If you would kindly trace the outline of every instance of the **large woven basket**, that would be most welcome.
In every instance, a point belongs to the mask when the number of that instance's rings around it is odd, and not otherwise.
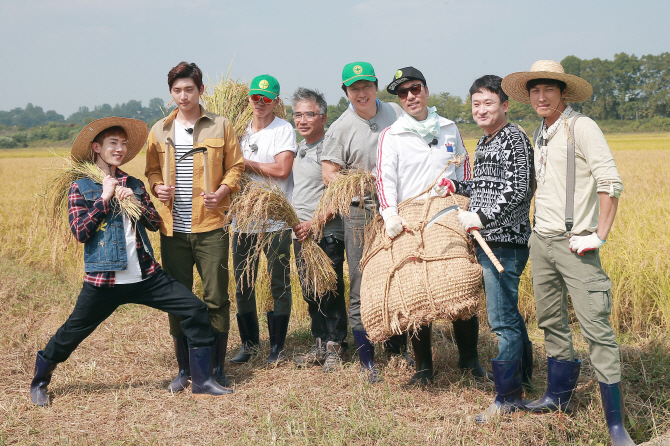
[[[365,252],[361,262],[362,273],[361,294],[361,317],[371,342],[381,342],[395,334],[416,330],[421,326],[438,319],[453,320],[471,315],[476,311],[478,302],[482,295],[482,267],[477,263],[473,243],[457,220],[457,213],[453,212],[441,218],[429,228],[425,229],[426,225],[437,212],[454,204],[454,198],[433,197],[427,200],[413,200],[399,204],[399,215],[407,221],[409,230],[392,240],[386,235],[381,215],[368,229]],[[468,208],[469,199],[455,194],[456,201],[463,210]]]

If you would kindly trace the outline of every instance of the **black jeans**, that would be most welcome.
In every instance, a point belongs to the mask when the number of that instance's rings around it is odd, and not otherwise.
[[[267,271],[270,278],[270,289],[273,300],[274,315],[291,315],[292,298],[290,276],[291,230],[283,230],[259,235],[265,237],[271,237],[271,241],[265,248],[265,253],[267,260]],[[255,280],[251,283],[247,274],[242,274],[247,261],[254,256],[258,233],[234,233],[232,247],[234,272],[236,283],[236,298],[238,314],[255,313],[256,309]],[[257,279],[258,259],[257,256],[252,263],[253,278]]]
[[[189,347],[211,346],[214,342],[214,336],[206,306],[201,300],[177,281],[169,276],[164,271],[160,270],[146,280],[137,283],[116,285],[110,288],[97,287],[88,283],[84,283],[73,311],[67,320],[49,341],[42,355],[47,361],[58,363],[65,361],[83,340],[88,336],[121,305],[131,303],[145,305],[180,317],[182,330],[188,338]]]
[[[304,286],[304,278],[300,277],[301,286],[304,299],[308,305],[308,310],[311,320],[311,333],[316,338],[321,338],[322,342],[333,341],[341,344],[347,336],[347,309],[345,299],[345,289],[343,273],[344,253],[344,242],[336,239],[331,236],[326,236],[318,243],[332,262],[337,276],[337,287],[335,291],[331,291],[317,299],[311,291]],[[298,266],[302,260],[301,253],[302,243],[294,239],[293,243],[296,262]]]

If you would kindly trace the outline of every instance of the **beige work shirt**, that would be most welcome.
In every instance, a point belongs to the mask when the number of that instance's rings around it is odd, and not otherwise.
[[[240,189],[238,182],[245,168],[243,158],[237,136],[227,118],[205,111],[201,106],[201,117],[196,121],[193,134],[193,148],[207,147],[207,151],[212,191],[217,190],[220,185],[226,184],[233,193]],[[223,198],[217,208],[209,211],[205,208],[203,198],[199,196],[204,190],[204,157],[202,153],[193,154],[193,196],[191,232],[196,233],[208,232],[222,227],[225,218],[225,214],[230,204],[230,195]],[[147,153],[145,174],[148,179],[151,193],[155,196],[154,184],[163,184],[163,170],[166,140],[169,136],[174,142],[174,121],[178,112],[176,108],[171,114],[154,124],[149,134],[147,145]],[[166,205],[159,206],[161,221],[160,230],[163,235],[173,236],[173,199]],[[170,171],[173,185],[175,181],[175,161],[173,158]]]
[[[617,199],[623,190],[623,185],[610,149],[602,132],[598,126],[592,119],[582,116],[575,122],[575,188],[573,233],[579,234],[585,231],[593,232],[597,229],[599,213],[599,193],[604,192]],[[576,113],[572,112],[564,124],[548,142],[545,179],[544,183],[538,181],[535,202],[534,231],[544,236],[560,235],[566,233],[565,218],[567,174],[567,147],[569,126]],[[537,173],[541,162],[539,150],[536,140],[534,160]]]

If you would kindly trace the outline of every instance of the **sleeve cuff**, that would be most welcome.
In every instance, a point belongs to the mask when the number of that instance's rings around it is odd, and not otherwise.
[[[479,217],[482,223],[482,226],[485,227],[489,224],[492,220],[488,218],[483,214],[481,210],[478,210],[476,213]]]

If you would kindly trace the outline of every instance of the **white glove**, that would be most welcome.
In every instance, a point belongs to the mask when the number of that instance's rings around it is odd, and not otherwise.
[[[466,232],[468,232],[473,229],[479,229],[483,227],[480,217],[475,213],[467,211],[464,211],[459,213],[457,217],[462,226]]]
[[[442,178],[439,183],[434,186],[433,189],[437,195],[443,198],[447,196],[449,192],[454,193],[455,191],[455,187],[454,183],[450,180],[445,178]]]
[[[401,234],[407,224],[407,222],[401,217],[396,215],[388,218],[386,222],[386,232],[388,236],[392,239]]]
[[[589,235],[585,236],[581,236],[573,235],[569,240],[569,247],[572,252],[576,252],[582,257],[586,252],[593,251],[600,248],[606,243],[598,237],[596,232],[594,232]]]

